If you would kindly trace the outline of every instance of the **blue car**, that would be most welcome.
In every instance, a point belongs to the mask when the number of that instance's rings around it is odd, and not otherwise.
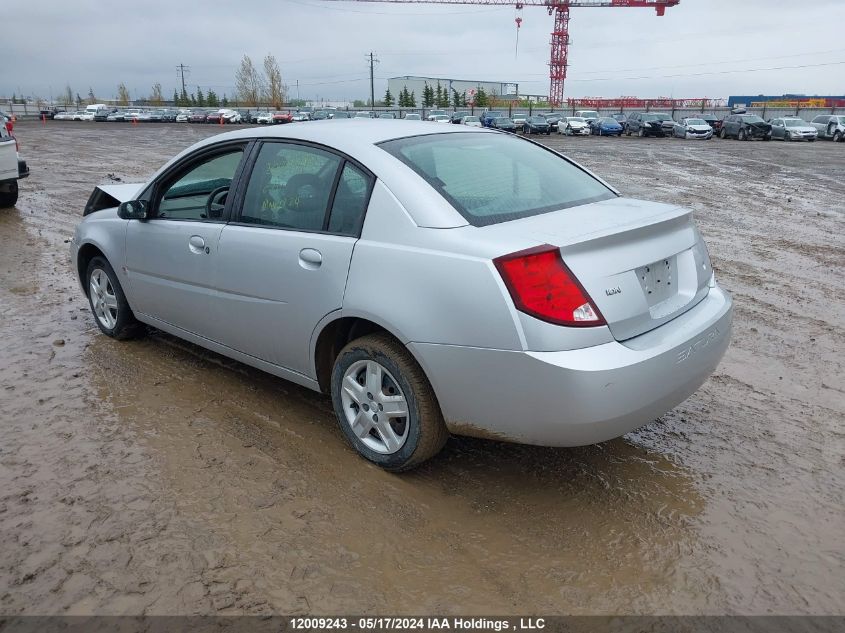
[[[623,131],[623,126],[615,119],[611,117],[604,117],[593,121],[590,125],[592,134],[602,136],[621,136]]]
[[[483,127],[494,127],[493,123],[495,119],[507,116],[503,112],[488,110],[480,115],[480,120]]]

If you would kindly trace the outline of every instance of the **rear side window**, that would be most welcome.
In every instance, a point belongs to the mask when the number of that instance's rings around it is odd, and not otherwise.
[[[473,226],[484,226],[612,198],[616,195],[603,184],[564,158],[537,145],[509,135],[478,133],[455,133],[428,135],[393,140],[379,144],[382,148],[411,168],[442,195]]]
[[[372,182],[368,175],[351,163],[346,162],[340,177],[332,207],[329,221],[328,230],[333,233],[350,236],[355,236],[359,234],[367,207]]]

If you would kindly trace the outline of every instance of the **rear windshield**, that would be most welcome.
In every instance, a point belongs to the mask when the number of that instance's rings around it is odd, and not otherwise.
[[[564,158],[542,147],[510,135],[479,133],[455,133],[417,136],[383,142],[379,146],[410,167],[443,196],[473,226],[485,226],[612,198],[616,195],[603,184]]]

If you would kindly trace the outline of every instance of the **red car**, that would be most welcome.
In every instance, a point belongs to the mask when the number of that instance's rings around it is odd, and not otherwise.
[[[290,112],[275,112],[272,117],[272,124],[283,124],[292,122],[292,116]]]
[[[213,123],[217,124],[221,123],[221,113],[217,111],[213,111],[208,113],[205,120],[206,123]]]
[[[207,112],[203,111],[193,111],[191,115],[190,115],[188,119],[190,123],[206,123]]]

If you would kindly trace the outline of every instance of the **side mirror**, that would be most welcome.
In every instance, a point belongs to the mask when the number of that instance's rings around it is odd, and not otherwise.
[[[129,219],[146,220],[148,217],[148,203],[143,200],[135,200],[121,203],[118,208],[118,216],[124,219]]]

